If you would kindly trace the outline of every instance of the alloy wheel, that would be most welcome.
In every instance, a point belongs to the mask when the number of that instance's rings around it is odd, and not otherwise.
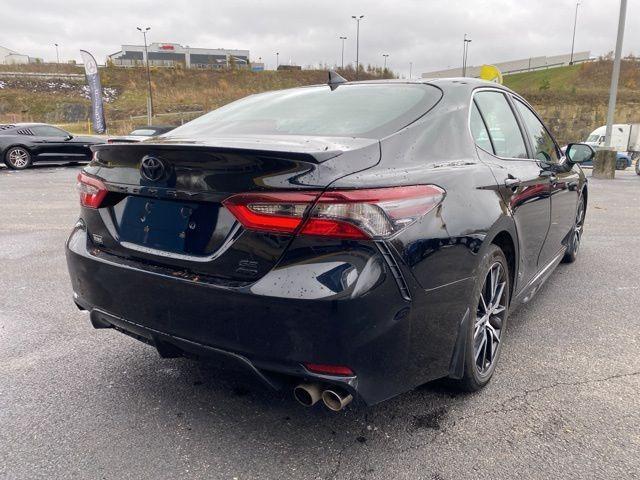
[[[25,150],[21,148],[14,148],[9,151],[8,155],[8,159],[12,166],[19,169],[28,166],[29,160],[29,153]]]
[[[585,208],[584,201],[581,199],[579,203],[576,216],[576,220],[574,228],[573,242],[572,245],[573,253],[576,255],[579,249],[584,227],[585,212]]]
[[[486,375],[490,372],[499,351],[503,324],[505,319],[507,295],[505,291],[507,283],[505,270],[500,262],[495,262],[491,267],[485,278],[484,284],[480,295],[474,327],[474,334],[473,339],[475,364],[477,372],[480,376]]]

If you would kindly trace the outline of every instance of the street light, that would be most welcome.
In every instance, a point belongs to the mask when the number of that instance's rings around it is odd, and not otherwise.
[[[464,36],[463,45],[463,57],[462,72],[462,76],[465,77],[466,75],[467,67],[468,45],[473,40],[467,38],[468,33],[467,35],[465,32]]]
[[[147,44],[146,36],[147,32],[152,28],[150,27],[145,27],[144,29],[140,27],[135,27],[143,34],[144,40],[145,58],[147,75],[148,85],[147,111],[147,117],[148,125],[152,125],[153,115],[153,107],[152,92],[150,74],[149,62]]]
[[[359,27],[360,21],[364,18],[364,14],[359,16],[352,16],[352,19],[355,19],[357,23],[357,34],[356,41],[357,39],[356,50],[356,80],[358,79],[359,71]]]
[[[276,52],[276,70],[278,70],[279,64],[279,52]]]
[[[611,143],[612,130],[614,119],[618,84],[619,80],[621,56],[622,47],[626,16],[627,4],[627,0],[621,0],[620,7],[619,20],[613,70],[611,79],[610,94],[607,117],[607,121],[605,137],[605,146],[611,148]]]
[[[387,66],[387,59],[389,56],[389,54],[382,54],[382,55],[384,58],[384,70],[386,70]]]
[[[58,43],[54,43],[56,50],[56,56],[58,65],[60,63],[59,56],[59,52],[58,47],[59,47]]]
[[[578,8],[580,4],[580,2],[576,2],[573,33],[572,42],[572,43],[570,60],[569,65],[573,65],[574,50],[575,40],[577,21],[578,12]]]
[[[341,69],[344,70],[344,50],[345,40],[348,38],[345,36],[341,36],[339,37],[342,43],[341,64]]]

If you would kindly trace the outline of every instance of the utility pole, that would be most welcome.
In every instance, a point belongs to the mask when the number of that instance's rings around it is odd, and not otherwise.
[[[621,56],[627,8],[627,0],[621,0],[620,5],[619,21],[618,28],[613,69],[611,80],[610,93],[607,117],[607,121],[605,139],[605,146],[611,148],[611,139],[616,103],[620,69]]]
[[[147,45],[146,34],[150,29],[152,27],[144,27],[146,28],[137,27],[137,29],[143,34],[144,40],[145,57],[148,85],[147,111],[147,117],[148,125],[152,125],[153,117],[153,108],[152,91],[150,73],[149,61]]]
[[[341,69],[344,70],[344,50],[345,40],[348,38],[345,36],[341,36],[339,37],[342,43],[341,63]]]
[[[359,29],[360,21],[364,18],[364,14],[359,16],[352,16],[352,19],[355,19],[357,23],[357,28],[356,47],[356,80],[358,79],[359,73]]]
[[[468,33],[467,35],[465,32],[464,36],[463,45],[463,55],[462,72],[462,76],[466,78],[467,67],[468,45],[473,40],[467,38]]]
[[[569,65],[573,65],[574,51],[575,40],[577,21],[578,12],[578,8],[580,4],[580,2],[576,2],[573,33],[572,42],[572,43],[570,60]]]
[[[58,43],[54,43],[56,50],[56,56],[58,65],[60,63],[59,56],[59,52],[58,47],[59,47]]]
[[[276,70],[278,70],[279,64],[279,52],[276,52]]]
[[[387,66],[387,59],[389,56],[389,54],[382,54],[382,55],[384,58],[384,70],[386,70]]]

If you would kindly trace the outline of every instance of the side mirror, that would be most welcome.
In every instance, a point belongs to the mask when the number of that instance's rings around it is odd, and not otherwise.
[[[73,135],[69,134],[68,134],[65,139],[66,140],[70,140],[74,138]]]
[[[566,158],[572,163],[582,163],[590,161],[594,159],[595,155],[595,150],[589,145],[582,143],[572,143],[567,146],[566,151]]]

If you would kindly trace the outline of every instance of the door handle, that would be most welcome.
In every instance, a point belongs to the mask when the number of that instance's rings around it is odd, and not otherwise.
[[[505,180],[505,186],[509,188],[515,188],[519,186],[522,182],[520,179],[511,177]]]

